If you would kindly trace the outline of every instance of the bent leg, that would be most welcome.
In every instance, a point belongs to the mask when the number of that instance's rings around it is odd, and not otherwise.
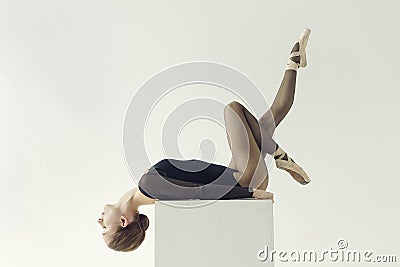
[[[276,144],[270,136],[265,134],[260,127],[256,118],[241,104],[235,101],[233,101],[226,106],[224,110],[224,116],[228,142],[232,153],[233,159],[229,165],[238,171],[234,175],[241,186],[250,186],[254,188],[266,189],[268,182],[268,172],[264,160],[265,154],[266,152],[273,153],[276,148]]]

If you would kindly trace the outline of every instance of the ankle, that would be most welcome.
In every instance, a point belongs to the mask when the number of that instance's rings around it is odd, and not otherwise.
[[[276,145],[276,149],[273,153],[272,156],[275,157],[278,155],[283,154],[281,153],[285,153],[284,152],[281,147],[277,144]]]
[[[279,145],[277,143],[275,148],[274,153],[279,149]]]
[[[300,61],[301,61],[299,50],[300,50],[300,44],[298,40],[294,45],[291,51],[285,70],[292,70],[297,71],[300,65]]]
[[[296,62],[293,60],[291,59],[293,58],[289,58],[286,65],[285,71],[291,70],[297,72],[298,69],[300,64]]]
[[[299,51],[300,47],[299,41],[297,41],[294,45],[291,51],[291,53]]]

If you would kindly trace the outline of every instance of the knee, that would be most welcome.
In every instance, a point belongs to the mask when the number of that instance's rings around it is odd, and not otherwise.
[[[227,106],[234,107],[240,107],[243,105],[237,101],[232,101],[228,103]]]
[[[236,101],[232,101],[230,102],[225,106],[224,111],[226,112],[228,110],[237,110],[242,108],[242,104]]]

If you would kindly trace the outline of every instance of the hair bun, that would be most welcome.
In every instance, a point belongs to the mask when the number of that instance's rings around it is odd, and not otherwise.
[[[143,214],[139,214],[139,223],[142,229],[145,231],[148,229],[149,225],[149,220],[147,216]]]

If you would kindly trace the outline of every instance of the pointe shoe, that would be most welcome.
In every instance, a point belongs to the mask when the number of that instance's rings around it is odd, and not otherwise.
[[[292,158],[288,156],[286,152],[281,149],[281,147],[277,147],[279,148],[271,155],[274,157],[276,166],[277,168],[282,169],[286,171],[298,182],[303,185],[307,184],[311,181],[307,174]]]
[[[289,57],[289,61],[287,65],[287,69],[291,69],[296,70],[300,67],[306,67],[307,65],[306,48],[311,31],[309,28],[305,28],[299,37],[298,44],[299,42],[299,51],[292,52]],[[298,63],[291,59],[297,56],[300,56],[300,62]]]
[[[308,41],[311,31],[309,28],[305,28],[299,38],[299,44],[300,62],[300,67],[306,67],[307,65],[306,51],[305,51]]]

